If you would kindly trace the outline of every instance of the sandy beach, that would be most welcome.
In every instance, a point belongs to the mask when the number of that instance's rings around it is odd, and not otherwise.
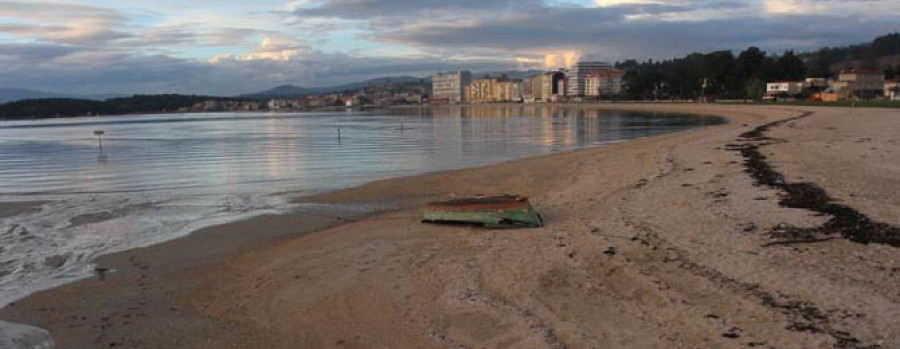
[[[97,277],[32,295],[1,310],[0,319],[49,329],[59,348],[774,348],[900,348],[900,256],[894,241],[900,221],[900,114],[899,110],[690,104],[614,105],[618,108],[720,115],[731,119],[729,124],[623,142],[602,147],[514,161],[491,166],[380,181],[363,186],[294,200],[326,204],[374,205],[391,208],[363,216],[348,213],[266,216],[204,229],[182,239],[99,258]],[[524,230],[489,230],[473,227],[426,225],[418,222],[422,204],[432,200],[482,193],[508,193],[528,196],[547,221],[545,228]],[[841,222],[876,227],[885,238],[865,240],[846,224],[836,224],[832,212],[841,212]],[[774,187],[759,178],[768,172],[747,168],[751,155],[782,176]],[[828,194],[824,203],[793,197],[786,190],[814,188]],[[38,206],[0,204],[0,215]]]

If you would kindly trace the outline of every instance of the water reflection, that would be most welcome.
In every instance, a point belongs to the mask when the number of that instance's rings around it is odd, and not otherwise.
[[[485,164],[521,157],[572,149],[721,122],[717,119],[668,114],[613,111],[574,107],[514,105],[458,107],[415,108],[366,113],[156,115],[89,119],[16,122],[0,123],[0,193],[35,194],[118,192],[193,188],[208,193],[243,191],[314,190],[357,184],[366,180]],[[96,134],[99,152],[90,150],[90,135],[102,128],[105,135]],[[108,155],[116,159],[115,163],[106,163]]]

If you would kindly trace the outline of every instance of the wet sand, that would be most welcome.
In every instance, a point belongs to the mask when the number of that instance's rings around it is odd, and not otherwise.
[[[330,204],[390,204],[398,209],[361,217],[341,214],[270,216],[205,229],[180,240],[100,258],[98,264],[115,272],[33,295],[0,311],[0,318],[48,328],[61,348],[137,347],[168,348],[284,347],[289,348],[504,348],[841,347],[900,347],[900,267],[896,247],[880,243],[863,244],[826,231],[830,216],[809,209],[785,207],[786,192],[761,183],[747,172],[745,148],[752,144],[788,184],[809,181],[861,216],[890,227],[900,225],[899,111],[875,109],[844,109],[671,104],[615,107],[717,114],[731,118],[731,124],[631,141],[604,147],[521,160],[485,167],[388,180],[299,200]],[[548,223],[544,229],[491,231],[470,227],[422,225],[418,222],[419,205],[430,200],[458,195],[505,192],[529,196]],[[777,233],[789,229],[812,229],[828,239],[787,241]],[[807,113],[807,117],[772,126],[756,140],[741,136],[761,125]]]
[[[41,210],[41,206],[47,202],[35,201],[31,202],[0,202],[0,218],[12,217],[14,216],[38,212]]]

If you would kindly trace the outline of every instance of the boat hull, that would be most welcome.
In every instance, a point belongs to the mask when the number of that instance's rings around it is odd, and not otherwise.
[[[481,196],[470,198],[457,199],[429,204],[423,213],[423,222],[428,223],[462,224],[479,225],[487,228],[494,229],[535,228],[542,227],[544,223],[542,218],[530,204],[527,198],[515,196],[504,195],[502,196]]]

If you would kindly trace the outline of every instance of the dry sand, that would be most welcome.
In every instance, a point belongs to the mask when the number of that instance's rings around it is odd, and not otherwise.
[[[788,181],[813,181],[845,205],[884,224],[900,226],[900,112],[894,110],[842,109],[700,105],[634,105],[626,108],[708,113],[730,117],[732,124],[636,140],[604,147],[516,161],[487,167],[389,180],[300,200],[325,203],[393,203],[402,208],[364,218],[308,215],[272,216],[210,228],[177,241],[100,258],[99,264],[116,272],[33,295],[1,311],[0,318],[48,328],[62,348],[138,347],[145,348],[675,348],[845,348],[900,348],[900,253],[886,244],[861,244],[824,232],[829,239],[787,242],[769,233],[773,227],[819,227],[830,218],[812,211],[779,206],[783,191],[757,184],[745,170],[741,134],[763,124],[812,111],[810,116],[772,127],[760,151]],[[418,222],[419,203],[451,196],[501,192],[528,195],[549,223],[546,228],[527,230],[491,231],[469,227],[423,225]]]

